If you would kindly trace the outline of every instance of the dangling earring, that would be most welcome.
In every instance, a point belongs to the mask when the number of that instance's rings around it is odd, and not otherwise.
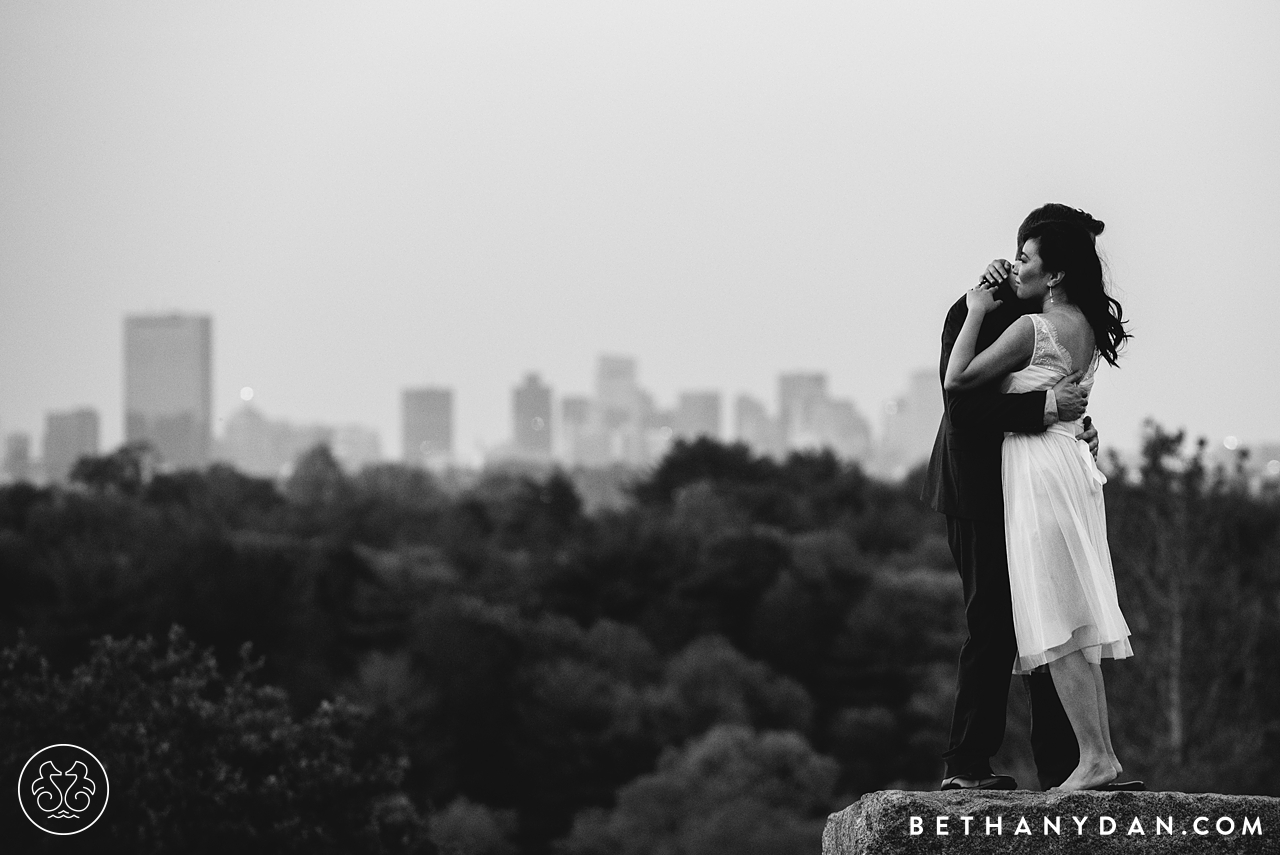
[[[1048,302],[1052,304],[1054,302],[1053,289],[1054,285],[1048,285],[1048,295],[1049,297]]]

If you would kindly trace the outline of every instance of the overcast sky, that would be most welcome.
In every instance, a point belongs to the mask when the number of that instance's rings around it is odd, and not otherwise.
[[[637,356],[641,380],[666,405],[687,388],[753,393],[774,404],[779,371],[820,370],[879,427],[884,402],[903,391],[910,371],[935,366],[942,316],[994,256],[1011,256],[1017,223],[1046,200],[1081,206],[1108,223],[1102,244],[1135,336],[1120,368],[1101,370],[1091,407],[1106,444],[1135,449],[1144,417],[1220,440],[1233,434],[1246,443],[1280,440],[1275,327],[1280,316],[1280,5],[1274,2],[1036,3],[674,3],[66,2],[5,0],[0,14],[0,431],[42,433],[45,412],[89,405],[101,412],[105,447],[122,439],[122,317],[170,310],[214,315],[215,416],[226,418],[249,385],[266,414],[300,422],[361,423],[380,430],[385,455],[398,456],[400,390],[439,384],[456,389],[457,444],[464,457],[510,438],[510,389],[534,369],[561,395],[588,392],[599,353]]]

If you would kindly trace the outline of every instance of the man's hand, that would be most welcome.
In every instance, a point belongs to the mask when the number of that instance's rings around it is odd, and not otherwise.
[[[1052,388],[1056,399],[1058,416],[1060,421],[1075,421],[1083,415],[1087,406],[1087,394],[1083,393],[1078,382],[1084,371],[1079,371],[1064,377]]]
[[[1091,453],[1096,460],[1098,455],[1099,447],[1099,440],[1097,431],[1092,424],[1091,417],[1085,416],[1083,420],[1084,432],[1076,439],[1087,443]]]
[[[979,284],[998,285],[1006,281],[1012,273],[1012,267],[1011,263],[1003,259],[996,259],[990,263],[981,278]]]

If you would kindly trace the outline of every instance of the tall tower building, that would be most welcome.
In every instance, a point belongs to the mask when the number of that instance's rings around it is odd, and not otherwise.
[[[595,401],[585,396],[566,396],[561,403],[560,438],[561,458],[571,466],[599,466],[607,463],[607,444],[605,435],[598,425],[598,408]]]
[[[515,451],[520,457],[536,459],[549,459],[552,451],[551,417],[552,413],[552,393],[550,387],[542,383],[536,374],[530,373],[523,384],[513,391],[513,430]]]
[[[3,466],[4,472],[11,482],[23,482],[32,480],[34,467],[31,457],[31,436],[25,433],[10,433],[5,440],[5,448]]]
[[[99,452],[99,418],[95,409],[83,408],[75,411],[47,413],[43,444],[43,456],[46,479],[50,482],[63,483],[67,480],[76,462],[83,456],[96,456]]]
[[[161,316],[133,316],[125,318],[125,437],[127,442],[147,441],[153,447],[162,465],[170,469],[203,467],[209,462],[212,420],[212,318],[207,316],[173,314]]]
[[[870,424],[858,411],[853,402],[849,400],[831,400],[826,403],[821,412],[820,422],[820,434],[824,439],[824,445],[830,448],[844,458],[864,463],[868,462],[872,452],[872,440]]]
[[[678,398],[674,421],[674,432],[677,437],[687,439],[705,436],[718,441],[721,437],[721,397],[717,391],[681,393]]]
[[[791,373],[781,375],[779,379],[779,423],[786,450],[821,447],[823,440],[821,420],[823,411],[827,402],[827,381],[824,373]]]
[[[652,407],[651,402],[639,387],[636,359],[630,357],[605,355],[600,357],[596,377],[596,402],[599,408],[600,428],[604,435],[609,461],[629,465],[644,465],[649,462],[646,434],[647,423]]]
[[[755,398],[744,394],[737,397],[735,404],[735,440],[749,446],[754,453],[762,456],[781,457],[784,453],[780,427],[775,419],[770,416],[764,404]]]
[[[911,373],[906,393],[887,402],[884,409],[883,440],[880,452],[881,463],[891,477],[902,477],[910,468],[928,460],[944,410],[936,370],[922,369]]]
[[[639,390],[637,378],[637,361],[632,357],[604,355],[599,358],[596,380],[596,399],[605,410],[620,410],[630,412],[636,408]]]
[[[448,466],[453,460],[453,393],[451,389],[435,388],[406,389],[403,393],[403,458],[406,463],[437,468]]]

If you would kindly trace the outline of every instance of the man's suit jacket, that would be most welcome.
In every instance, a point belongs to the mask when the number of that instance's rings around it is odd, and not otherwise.
[[[1028,433],[1043,431],[1046,393],[1042,391],[1006,395],[999,392],[1000,381],[996,380],[981,387],[958,393],[943,393],[944,411],[929,464],[921,499],[935,510],[958,518],[995,520],[1003,518],[1003,497],[1001,481],[1001,448],[1005,431]],[[977,345],[977,353],[991,345],[1028,307],[1021,303],[1007,284],[1002,284],[996,296],[1004,302],[984,318]],[[943,380],[952,349],[967,315],[966,299],[962,297],[950,308],[943,329],[939,377]]]

